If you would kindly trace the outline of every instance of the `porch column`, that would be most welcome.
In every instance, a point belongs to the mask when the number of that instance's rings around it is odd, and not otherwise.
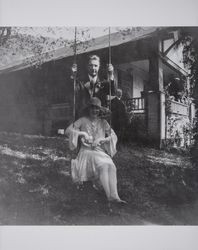
[[[152,143],[160,147],[162,147],[163,140],[165,139],[165,121],[166,123],[165,116],[165,98],[163,82],[163,73],[162,62],[158,55],[157,50],[154,51],[156,52],[151,53],[150,57],[149,58],[149,75],[150,77],[147,92],[147,120],[148,132],[148,136]]]

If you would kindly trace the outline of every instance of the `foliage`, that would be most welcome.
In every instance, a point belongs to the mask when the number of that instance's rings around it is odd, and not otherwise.
[[[89,45],[88,40],[93,42],[94,39],[91,39],[88,28],[78,28],[77,33],[76,45],[74,43],[74,27],[10,27],[0,27],[0,51],[1,59],[0,66],[8,65],[13,62],[23,61],[23,64],[30,66],[34,66],[38,67],[45,62],[53,58],[55,51],[59,48],[71,49],[74,50],[74,46],[76,46],[77,52],[79,48],[86,50]],[[70,34],[70,39],[67,39],[62,36],[66,33]]]
[[[166,104],[165,109],[166,107],[166,115],[167,123],[166,121],[167,127],[167,140],[166,144],[168,148],[173,146],[176,147],[180,147],[189,148],[193,140],[193,134],[194,124],[191,123],[188,117],[177,115],[173,114],[171,108],[171,99],[167,99],[165,103]]]
[[[188,68],[190,72],[189,74],[190,80],[191,91],[190,92],[191,95],[194,96],[198,93],[196,93],[197,89],[197,86],[196,86],[198,78],[198,31],[197,29],[197,33],[191,32],[190,34],[186,34],[184,33],[185,36],[183,40],[184,48],[183,53],[183,57],[184,63]]]
[[[11,32],[11,27],[0,27],[0,46],[4,45],[6,43],[7,39],[9,39]]]
[[[9,35],[5,36],[3,42],[0,47],[1,61],[1,66],[9,65],[10,63],[19,61],[20,59],[25,64],[32,66],[34,65],[38,66],[47,60],[53,57],[54,51],[55,49],[63,47],[69,47],[71,42],[61,37],[56,38],[50,37],[50,34],[53,33],[55,28],[47,28],[21,27],[10,27],[9,30]],[[35,35],[34,34],[38,29],[42,32]],[[47,35],[43,36],[42,31],[46,33]],[[56,29],[57,33],[59,30],[57,27]],[[4,28],[0,27],[0,31]]]
[[[196,27],[187,27],[185,28],[184,28],[182,33],[183,39],[182,41],[184,45],[184,52],[183,50],[184,62],[187,67],[188,67],[190,74],[189,72],[191,90],[190,94],[194,99],[194,101],[196,109],[196,117],[194,131],[194,146],[192,149],[192,154],[195,165],[198,163],[198,28]]]
[[[168,115],[168,118],[171,114],[171,97],[168,90],[168,86],[167,85],[164,89],[165,95],[165,113],[167,117]]]
[[[172,145],[168,145],[171,146],[181,147],[188,148],[192,139],[192,127],[191,122],[190,122],[188,117],[178,116],[173,114],[167,117],[167,126],[168,138],[169,138]]]
[[[170,95],[169,90],[169,85],[168,85],[164,88],[165,96],[165,110],[167,129],[166,127],[167,132],[167,135],[166,148],[177,147],[182,147],[186,148],[190,145],[192,138],[193,127],[188,117],[175,115],[172,110],[172,101],[174,101],[174,97]],[[189,105],[190,103],[190,98],[186,89],[183,95],[185,96],[185,104]]]

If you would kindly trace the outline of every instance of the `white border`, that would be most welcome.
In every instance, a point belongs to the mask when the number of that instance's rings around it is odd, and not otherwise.
[[[53,1],[47,0],[0,0],[0,24],[26,26],[66,26],[72,26],[76,25],[81,26],[118,26],[122,25],[139,26],[158,26],[165,25],[169,26],[194,25],[198,25],[198,13],[197,15],[198,4],[198,0],[57,0]]]
[[[54,1],[46,0],[0,0],[0,25],[21,26],[76,26],[126,26],[124,25],[134,26],[198,26],[198,0],[138,0],[134,1],[130,0],[68,0],[58,0]],[[196,250],[198,245],[198,227],[178,227],[173,226],[169,227],[153,226],[102,226],[98,227],[92,226],[84,227],[80,226],[58,227],[51,226],[33,227],[26,227],[22,226],[16,227],[0,227],[0,250],[56,250],[69,249],[80,250],[163,250]]]
[[[64,250],[110,250],[197,250],[198,241],[197,239],[198,227],[175,227],[167,226],[169,227],[157,226],[153,227],[147,226],[124,226],[120,227],[116,226],[102,226],[98,227],[90,226],[85,227],[79,226],[57,227],[44,226],[36,227],[19,226],[17,227],[2,227],[0,233],[0,249],[3,250]]]

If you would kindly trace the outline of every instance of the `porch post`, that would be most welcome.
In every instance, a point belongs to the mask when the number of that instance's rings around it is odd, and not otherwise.
[[[166,120],[165,115],[165,97],[164,90],[163,77],[163,73],[162,62],[158,55],[159,49],[159,42],[157,41],[154,48],[155,48],[151,53],[149,59],[149,78],[150,76],[147,92],[147,120],[148,132],[148,136],[152,143],[160,147],[161,149],[163,142],[165,138],[165,124]]]

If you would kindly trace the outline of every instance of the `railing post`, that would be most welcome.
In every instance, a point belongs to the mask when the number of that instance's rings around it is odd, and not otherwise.
[[[130,105],[131,109],[131,110],[135,110],[139,111],[137,110],[141,111],[140,110],[144,111],[145,107],[144,106],[145,101],[144,103],[144,98],[139,97],[137,98],[131,98],[126,100],[125,103],[128,108]]]

